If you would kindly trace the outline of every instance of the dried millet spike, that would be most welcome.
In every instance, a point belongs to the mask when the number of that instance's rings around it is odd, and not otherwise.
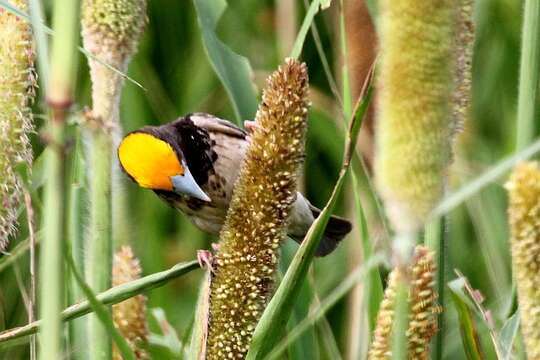
[[[453,85],[453,67],[452,54],[456,21],[456,6],[454,0],[382,0],[381,5],[381,59],[379,71],[377,151],[375,166],[377,184],[384,200],[389,217],[396,231],[402,233],[416,231],[424,222],[427,216],[442,196],[445,185],[445,176],[451,160],[452,137],[455,127],[453,120],[451,105]]]
[[[516,166],[506,187],[509,193],[509,208],[508,213],[510,225],[513,270],[517,285],[519,309],[521,314],[521,330],[529,359],[540,359],[540,229],[540,170],[538,162],[526,162]]]
[[[368,355],[368,360],[391,359],[391,348],[392,330],[394,318],[394,312],[397,286],[402,276],[401,272],[396,268],[389,274],[387,286],[384,293],[384,297],[379,309],[376,326]]]
[[[120,97],[120,92],[123,81],[121,75],[102,64],[102,61],[122,72],[126,71],[129,60],[135,52],[147,20],[146,11],[146,0],[83,0],[81,9],[82,23],[82,35],[84,48],[101,61],[89,58],[89,63],[92,82],[92,89],[93,115],[103,121],[113,123],[107,125],[116,125],[118,114],[118,104]]]
[[[436,270],[433,258],[433,252],[422,246],[416,246],[412,264],[406,271],[410,281],[409,306],[409,324],[407,332],[408,348],[408,359],[429,359],[429,342],[437,330],[437,315],[440,311],[437,301],[437,294],[434,287],[434,278]],[[397,285],[404,275],[396,268],[391,272],[379,312],[373,340],[368,355],[368,359],[373,360],[391,359],[391,349],[392,329],[394,318],[394,311]]]
[[[226,220],[220,235],[220,248],[216,256],[215,275],[211,283],[209,331],[207,345],[207,359],[243,358],[247,353],[253,332],[273,290],[275,269],[277,265],[280,245],[285,236],[285,231],[291,206],[296,198],[297,173],[303,159],[307,124],[308,96],[308,76],[305,64],[289,59],[268,79],[256,117],[257,128],[253,134],[235,189]]]
[[[436,271],[433,252],[427,248],[422,246],[416,246],[412,267],[410,271],[411,281],[411,287],[409,300],[411,305],[409,317],[410,321],[407,333],[409,352],[409,359],[429,359],[430,350],[429,349],[430,341],[437,331],[437,316],[440,311],[437,301],[438,294],[435,289],[435,282],[434,278]]]
[[[29,170],[32,160],[32,153],[28,134],[33,131],[32,117],[30,107],[34,97],[35,78],[34,65],[34,51],[31,27],[29,23],[0,7],[0,143],[0,251],[5,250],[8,244],[9,237],[15,234],[17,221],[16,212],[22,195],[19,177],[16,170],[21,164]],[[23,11],[27,12],[27,2],[20,0],[11,0],[7,2]]]
[[[146,297],[143,295],[138,295],[113,306],[112,308],[113,320],[115,325],[131,347],[135,355],[136,359],[148,359],[148,355],[141,345],[147,341],[148,333],[146,318]],[[140,278],[142,271],[139,261],[133,254],[131,247],[127,246],[122,246],[114,256],[112,285],[117,286]],[[118,360],[123,359],[115,345],[113,348],[113,359]]]

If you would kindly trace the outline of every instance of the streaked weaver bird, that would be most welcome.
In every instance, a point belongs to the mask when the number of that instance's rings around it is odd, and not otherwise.
[[[199,229],[212,234],[218,234],[224,222],[233,191],[249,142],[249,133],[230,122],[205,113],[192,113],[162,126],[147,126],[126,134],[120,143],[118,149],[118,157],[122,170],[139,186],[153,190],[159,197],[171,206],[185,213]],[[313,205],[298,191],[291,213],[288,228],[288,235],[297,242],[301,242],[320,210]],[[316,252],[316,256],[325,256],[334,250],[345,235],[351,231],[351,222],[333,215],[329,221],[320,244]],[[254,126],[254,122],[245,121],[248,131]]]

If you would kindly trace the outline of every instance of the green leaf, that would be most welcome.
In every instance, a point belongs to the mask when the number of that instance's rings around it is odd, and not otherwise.
[[[377,267],[370,270],[364,286],[364,301],[367,307],[368,325],[371,337],[375,328],[376,320],[380,305],[384,296],[383,291],[383,286],[379,270]],[[360,227],[362,250],[364,261],[369,261],[373,255],[373,249],[369,235],[367,222],[365,216],[360,197],[360,185],[356,173],[354,165],[353,168],[352,176],[353,184],[353,190],[357,215],[357,223]]]
[[[433,211],[431,216],[434,217],[446,214],[479,191],[489,184],[494,182],[508,171],[517,163],[528,159],[540,151],[540,138],[539,138],[529,146],[511,156],[508,157],[500,161],[475,179],[451,193],[442,200]]]
[[[205,49],[209,60],[213,68],[223,85],[232,103],[237,122],[239,124],[242,120],[253,119],[257,108],[257,99],[254,86],[252,82],[252,71],[249,63],[246,58],[235,53],[218,38],[216,32],[217,23],[224,11],[227,5],[226,0],[194,0],[199,25],[201,29]]]
[[[179,263],[167,270],[151,274],[141,278],[109,289],[95,296],[103,305],[113,305],[122,301],[150,290],[164,285],[173,279],[199,268],[198,261]],[[39,320],[29,324],[0,332],[0,343],[13,340],[18,338],[37,333],[43,321]],[[70,306],[61,313],[61,317],[62,321],[69,321],[81,317],[93,311],[88,300]]]
[[[167,319],[165,312],[162,308],[154,308],[150,311],[152,316],[158,325],[161,331],[160,333],[151,333],[148,338],[148,342],[151,348],[152,346],[164,351],[159,352],[161,353],[165,352],[162,356],[165,358],[173,360],[179,360],[183,359],[182,352],[183,345],[180,340],[174,328],[172,327]]]
[[[326,0],[314,0],[310,5],[305,16],[301,27],[299,31],[292,49],[290,55],[291,58],[298,59],[300,55],[308,32],[315,16],[319,11],[323,3],[326,3]]]
[[[379,255],[373,255],[370,260],[359,266],[350,273],[326,298],[322,300],[320,304],[312,310],[308,316],[303,320],[291,331],[287,334],[287,338],[283,340],[273,348],[271,353],[266,357],[270,359],[279,359],[290,343],[294,342],[301,335],[321,318],[341,299],[359,283],[363,280],[370,271],[382,264],[383,258]],[[253,343],[250,352],[250,354],[253,348]],[[249,352],[248,357],[249,360]]]
[[[501,329],[499,338],[501,347],[502,359],[505,360],[510,360],[512,357],[512,352],[513,344],[515,340],[518,333],[520,321],[520,316],[517,310],[505,323]]]
[[[451,281],[448,285],[450,289],[450,293],[458,315],[461,335],[465,353],[466,353],[467,359],[472,360],[480,360],[484,359],[479,338],[470,308],[471,305],[463,290],[464,282],[464,278],[458,278],[458,279]]]

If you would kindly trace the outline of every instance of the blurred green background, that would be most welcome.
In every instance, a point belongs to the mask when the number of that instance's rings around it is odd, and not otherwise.
[[[144,90],[127,80],[122,98],[121,119],[124,133],[146,125],[163,124],[189,112],[204,111],[234,121],[234,111],[223,87],[213,70],[205,52],[194,6],[191,1],[151,0],[148,5],[149,22],[137,54],[130,64],[129,75],[142,85]],[[333,80],[329,81],[313,35],[308,34],[301,57],[308,65],[312,98],[303,189],[313,205],[323,206],[329,196],[341,165],[344,130],[344,118],[335,91],[342,92],[344,81],[342,65],[347,64],[348,80],[354,95],[358,93],[377,46],[371,21],[361,0],[335,0],[330,8],[318,14],[315,21],[321,47]],[[476,38],[473,68],[473,92],[470,116],[457,141],[457,151],[451,175],[450,188],[463,184],[514,150],[522,3],[516,0],[477,0],[475,8]],[[498,327],[514,310],[506,218],[506,195],[501,182],[491,185],[451,213],[447,220],[449,278],[455,278],[453,269],[460,269],[486,297],[485,306],[490,309]],[[305,13],[305,2],[292,0],[260,1],[235,0],[230,2],[216,30],[222,41],[251,62],[254,84],[260,90],[267,74],[274,70],[289,53]],[[127,238],[141,261],[144,275],[163,270],[178,262],[194,259],[197,249],[207,248],[215,238],[199,231],[182,215],[161,202],[151,191],[141,189],[122,177],[128,192],[129,220]],[[367,326],[362,315],[360,288],[332,308],[325,320],[305,335],[291,351],[303,351],[304,359],[334,359],[340,353],[343,358],[355,359],[365,351]],[[193,321],[195,304],[202,274],[199,270],[148,293],[148,308],[161,308],[181,339],[188,334]],[[338,285],[352,267],[361,263],[360,236],[356,230],[331,257],[316,260],[310,280],[314,289],[321,299]],[[0,275],[0,327],[4,329],[24,324],[26,316],[16,272],[20,272],[22,283],[28,276],[28,262],[25,255],[14,266],[3,269]],[[388,243],[388,236],[381,225],[381,217],[372,204],[372,195],[363,176],[362,192],[368,217],[371,242],[384,251]],[[445,359],[464,359],[455,313],[451,304],[444,304],[447,311]],[[80,109],[89,104],[90,85],[86,60],[81,54],[75,109]],[[372,118],[364,128],[358,148],[369,165],[373,151]],[[356,220],[351,189],[345,191],[338,207],[340,215]],[[28,357],[27,343],[18,346],[0,349],[0,358],[21,359]],[[310,304],[310,296],[299,295],[297,318],[301,318]],[[345,57],[340,39],[340,21],[344,14],[347,50]],[[155,357],[169,358],[163,347],[153,346]],[[11,248],[27,237],[27,230],[24,226]],[[36,159],[43,148],[37,136],[34,140]],[[156,319],[150,321],[152,331],[160,333]],[[38,193],[33,199],[39,215],[40,203]],[[290,255],[297,245],[289,243],[285,251]],[[36,114],[42,114],[41,100],[36,103]],[[484,344],[489,334],[480,326]],[[44,122],[40,116],[35,116],[38,127]]]

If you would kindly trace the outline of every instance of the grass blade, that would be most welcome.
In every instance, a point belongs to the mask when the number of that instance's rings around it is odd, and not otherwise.
[[[301,27],[299,31],[290,54],[290,58],[298,59],[301,53],[305,40],[307,33],[310,28],[312,23],[315,16],[319,11],[322,4],[322,0],[314,0],[310,5],[307,11],[305,16]]]
[[[458,314],[460,329],[464,350],[468,360],[480,360],[484,359],[482,354],[481,345],[470,308],[463,296],[464,295],[461,289],[463,285],[463,279],[456,279],[448,284],[450,290],[450,294]]]
[[[482,304],[484,299],[480,292],[472,288],[466,277],[463,276],[460,272],[456,270],[458,277],[458,279],[451,281],[448,285],[454,294],[460,297],[467,307],[475,313],[481,319],[481,324],[487,328],[491,341],[493,351],[496,355],[497,359],[502,360],[500,341],[496,332],[493,318],[489,310],[486,310]]]
[[[235,114],[238,123],[247,119],[253,119],[257,108],[257,99],[254,86],[251,80],[252,72],[249,62],[246,58],[235,53],[218,38],[215,31],[217,24],[227,5],[225,0],[193,0],[197,14],[199,25],[201,29],[205,49],[209,60],[214,70],[221,81],[231,101]]]
[[[199,268],[198,261],[190,261],[192,262],[179,263],[167,270],[151,274],[136,280],[114,287],[96,295],[96,299],[104,305],[113,305],[150,290],[164,285],[170,281]],[[17,339],[24,336],[35,334],[42,325],[42,319],[38,321],[16,328],[6,330],[0,333],[0,343]],[[62,321],[69,321],[81,317],[93,311],[88,300],[70,306],[61,313],[61,317]]]
[[[513,344],[518,334],[520,319],[519,312],[517,312],[509,318],[505,323],[502,328],[500,332],[500,341],[502,357],[503,360],[510,360],[512,357],[512,352]]]
[[[441,216],[449,212],[491,183],[494,182],[508,171],[517,163],[531,157],[540,152],[540,139],[537,140],[522,150],[500,161],[475,179],[447,196],[441,201],[433,211],[431,215],[433,217]]]
[[[375,328],[376,320],[380,305],[384,295],[382,280],[378,268],[374,268],[370,270],[364,285],[364,302],[367,307],[368,324],[371,337]],[[358,218],[357,224],[360,224],[360,233],[362,245],[362,249],[364,261],[369,261],[373,255],[373,249],[368,231],[367,221],[363,210],[359,193],[359,182],[354,167],[353,168],[352,176],[353,184],[353,190],[356,210]]]
[[[373,255],[370,260],[358,267],[345,278],[342,283],[331,292],[315,309],[290,332],[288,333],[287,338],[282,341],[272,349],[272,352],[268,355],[266,359],[278,359],[292,342],[293,342],[316,322],[354,287],[366,277],[368,273],[378,266],[382,264],[383,260],[382,256]]]

